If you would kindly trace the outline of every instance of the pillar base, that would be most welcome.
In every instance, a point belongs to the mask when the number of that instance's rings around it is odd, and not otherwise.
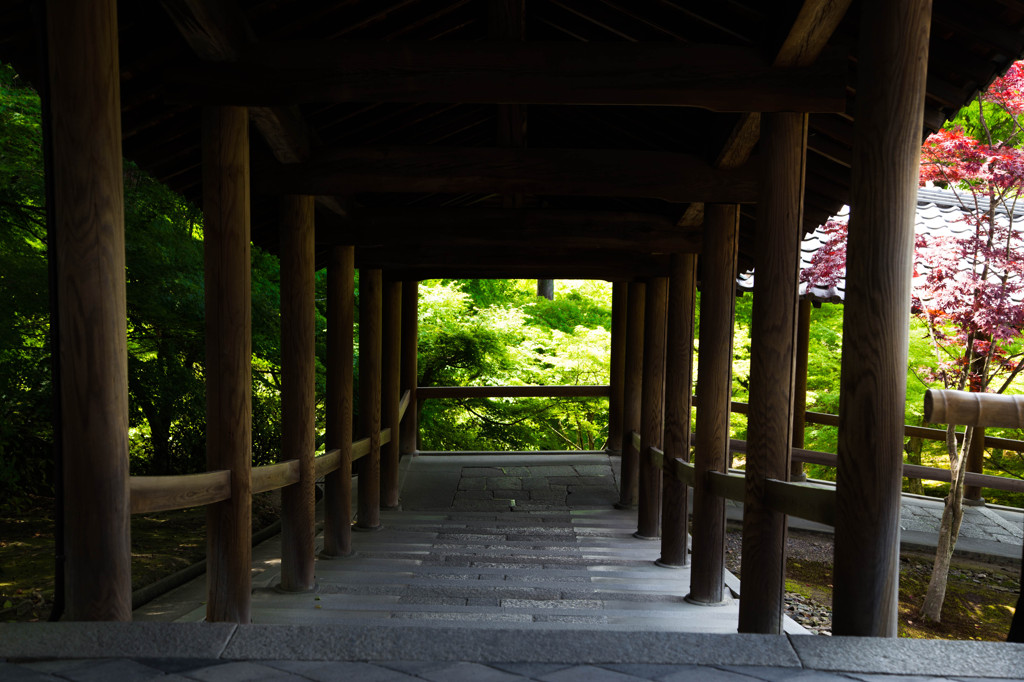
[[[659,536],[649,536],[641,534],[638,531],[633,534],[633,537],[638,539],[650,541],[660,540],[662,538]]]
[[[317,558],[319,559],[331,561],[334,560],[338,560],[351,557],[354,555],[354,551],[350,551],[343,554],[329,554],[325,552],[321,552],[317,554]]]
[[[734,600],[730,597],[726,597],[721,601],[717,602],[699,601],[692,598],[689,594],[684,597],[684,601],[688,603],[700,606],[713,607],[718,607],[730,605]]]
[[[282,594],[297,594],[313,592],[317,589],[317,584],[314,582],[313,586],[294,589],[286,589],[280,582],[272,587],[273,591]]]
[[[631,504],[620,502],[615,502],[613,505],[614,508],[620,510],[635,511],[639,506],[635,503]]]
[[[353,525],[351,529],[355,532],[378,532],[384,529],[384,524],[378,524],[377,526],[369,527],[362,526],[358,525]]]
[[[981,497],[977,499],[972,499],[964,498],[962,501],[963,505],[973,507],[985,506],[986,502],[985,498]]]
[[[667,563],[660,559],[653,562],[655,565],[662,568],[673,569],[682,569],[686,568],[686,564],[681,564]]]

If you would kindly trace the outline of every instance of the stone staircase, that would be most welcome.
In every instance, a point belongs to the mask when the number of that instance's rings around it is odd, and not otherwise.
[[[254,622],[327,623],[466,626],[529,628],[736,632],[736,605],[714,608],[690,605],[683,598],[689,590],[689,570],[659,568],[652,563],[660,554],[660,543],[633,538],[635,512],[606,509],[571,509],[535,511],[476,512],[451,510],[437,513],[392,511],[382,513],[384,531],[355,534],[353,556],[317,562],[317,590],[311,594],[283,594],[275,589],[276,571],[267,571],[257,583],[253,604]]]

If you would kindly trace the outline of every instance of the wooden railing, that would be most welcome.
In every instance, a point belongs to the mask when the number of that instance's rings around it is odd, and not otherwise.
[[[417,397],[422,400],[431,399],[497,398],[556,397],[610,397],[610,389],[609,385],[529,385],[525,386],[463,386],[417,387]]]
[[[132,515],[175,510],[208,505],[231,498],[230,473],[227,469],[190,475],[168,476],[131,476],[130,481],[130,502]],[[252,468],[251,477],[252,495],[279,489],[299,482],[299,460],[294,459]],[[314,458],[315,473],[318,478],[338,469],[341,465],[340,450],[334,449]],[[352,460],[356,461],[370,453],[370,439],[366,437],[352,443]],[[403,419],[410,401],[410,391],[405,391],[399,404],[399,423]],[[391,442],[393,426],[380,430],[380,445]]]

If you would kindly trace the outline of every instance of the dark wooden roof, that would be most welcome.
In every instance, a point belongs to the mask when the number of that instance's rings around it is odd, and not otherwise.
[[[650,272],[665,260],[646,255],[666,248],[660,230],[680,225],[680,239],[699,246],[699,199],[706,190],[684,173],[675,179],[676,157],[631,155],[627,152],[659,152],[696,158],[713,167],[744,114],[684,106],[610,105],[544,103],[546,94],[533,92],[526,108],[490,102],[494,98],[481,90],[478,101],[350,101],[374,90],[371,78],[349,95],[331,96],[332,101],[314,101],[321,91],[253,110],[253,233],[255,242],[277,251],[275,193],[283,188],[300,192],[299,176],[334,194],[318,201],[318,241],[359,241],[359,263],[397,267],[414,276],[458,275],[631,277]],[[243,86],[244,76],[213,66],[242,59],[272,67],[292,51],[312,67],[327,63],[316,56],[326,42],[369,47],[365,43],[439,41],[484,45],[500,39],[510,51],[518,37],[530,44],[607,44],[609,68],[618,69],[615,55],[637,61],[628,50],[658,44],[745,48],[771,66],[805,3],[792,0],[524,0],[371,0],[167,0],[162,3],[122,1],[119,8],[124,155],[193,201],[201,203],[200,104],[218,96],[218,76]],[[934,130],[1024,51],[1024,0],[974,0],[969,11],[953,0],[934,1],[925,125]],[[859,3],[854,1],[828,40],[827,54],[846,83],[846,103],[838,113],[810,113],[804,228],[809,231],[848,202],[859,27]],[[438,160],[453,148],[478,148],[484,157],[497,147],[511,148],[517,164],[547,164],[558,183],[542,175],[533,183],[497,182],[498,191],[483,191],[473,177],[439,184],[422,181],[396,185],[374,175],[381,163],[425,164],[438,173],[458,178],[460,161]],[[33,81],[39,80],[35,24],[28,1],[9,1],[0,6],[0,56]],[[670,192],[582,191],[567,181],[642,182],[616,163],[663,179]],[[743,174],[722,180],[743,202],[741,260],[750,267],[756,213],[752,198],[742,193]],[[621,222],[561,232],[556,211],[574,211],[586,216],[610,212]],[[327,152],[342,159],[351,173],[324,177],[306,163],[302,175],[282,169],[282,163],[323,160]],[[422,99],[446,98],[444,82],[415,74],[400,87],[416,89]],[[474,238],[463,243],[441,214],[427,209],[477,210],[460,228]],[[624,154],[605,162],[570,150],[615,150]],[[648,235],[634,246],[621,241],[616,225]],[[311,87],[324,88],[330,74],[310,73]],[[422,215],[422,227],[387,228]],[[495,224],[493,210],[520,208]],[[567,88],[554,83],[552,98],[560,101]],[[521,5],[523,25],[507,17]],[[516,245],[516,231],[521,225],[528,238]],[[494,233],[494,244],[481,245],[478,238]],[[497,156],[491,166],[507,167],[507,157]],[[525,114],[525,135],[513,121]]]

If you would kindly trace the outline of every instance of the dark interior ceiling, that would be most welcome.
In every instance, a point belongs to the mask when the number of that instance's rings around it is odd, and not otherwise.
[[[238,55],[216,51],[232,43],[258,55],[261,45],[287,41],[453,41],[478,43],[519,38],[527,42],[711,44],[753,48],[769,63],[779,51],[805,3],[796,1],[724,0],[254,0],[229,1],[169,0],[157,2],[120,1],[119,17],[124,156],[201,206],[200,106],[168,95],[168,73],[199,64],[198,58],[233,61]],[[294,152],[316,158],[319,151],[383,146],[483,148],[642,150],[690,154],[714,165],[743,114],[674,106],[523,105],[524,133],[508,133],[509,105],[480,103],[314,102],[253,110],[253,241],[273,251],[277,250],[276,199],[262,191]],[[925,120],[926,132],[937,127],[1024,52],[1024,0],[973,0],[969,9],[951,0],[934,1]],[[503,194],[366,191],[321,198],[318,205],[318,242],[337,241],[354,215],[376,208],[533,208],[643,213],[699,232],[700,206],[663,199],[530,193]],[[846,63],[847,104],[844,113],[810,114],[809,121],[804,230],[811,230],[848,201],[860,10],[855,0],[828,41],[829,53]],[[551,266],[501,245],[487,250],[477,245],[471,266],[448,268],[454,274],[489,273],[493,276],[583,275],[601,277],[603,260],[594,250],[582,249],[575,255],[551,253]],[[33,82],[39,82],[37,27],[31,2],[10,0],[0,4],[0,56]],[[414,276],[435,274],[426,264],[444,257],[425,251],[429,233],[416,240],[406,232],[404,242],[417,241],[414,251],[390,244],[405,269]],[[753,266],[752,234],[756,227],[756,206],[747,203],[742,210],[741,266]],[[182,18],[206,12],[225,28],[225,36],[189,35]],[[637,276],[664,259],[646,259],[634,253],[621,268],[606,268],[608,279]],[[307,138],[284,150],[280,139],[269,141],[264,130],[283,120]],[[518,6],[523,12],[522,28],[500,18]],[[366,248],[364,263],[388,250]],[[487,225],[466,229],[486,233]]]

